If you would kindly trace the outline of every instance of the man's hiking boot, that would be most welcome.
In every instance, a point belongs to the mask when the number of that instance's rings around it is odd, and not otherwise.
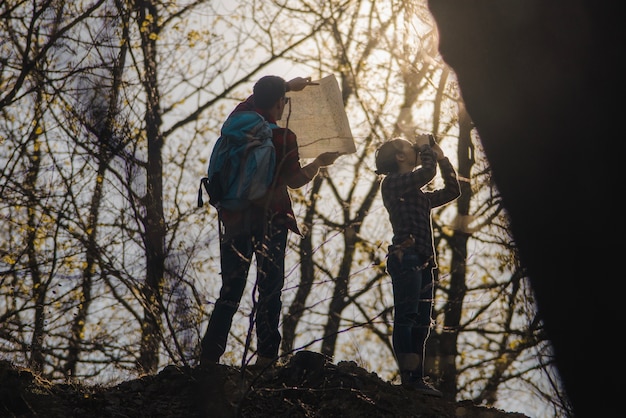
[[[422,378],[415,379],[411,379],[407,382],[403,381],[401,386],[407,389],[415,391],[419,393],[435,397],[442,397],[442,392],[435,388],[429,383]]]
[[[258,368],[264,368],[273,365],[277,359],[268,357],[258,356],[256,361],[254,365]]]
[[[277,359],[276,358],[272,358],[260,356],[258,356],[256,362],[247,366],[247,368],[251,370],[252,371],[258,371],[268,369],[274,367],[277,363],[276,364]]]
[[[275,358],[258,357],[255,363],[248,364],[247,366],[243,366],[242,369],[249,373],[253,375],[257,375],[270,373],[275,373],[277,369],[275,368],[278,364],[277,359]]]
[[[199,366],[203,368],[205,368],[217,365],[220,362],[207,357],[201,356]]]

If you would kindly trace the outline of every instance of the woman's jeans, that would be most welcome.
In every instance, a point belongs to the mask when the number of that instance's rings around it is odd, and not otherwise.
[[[423,359],[425,344],[430,332],[433,297],[433,269],[428,259],[421,256],[413,249],[406,249],[402,252],[390,252],[387,264],[387,270],[392,280],[394,303],[394,322],[392,340],[395,353],[417,353]]]
[[[278,226],[270,223],[266,234],[264,234],[263,225],[254,226],[251,232],[239,233],[235,236],[222,239],[220,247],[221,255],[222,286],[204,336],[201,343],[203,361],[217,362],[224,353],[233,318],[237,310],[244,291],[253,253],[256,257],[257,269],[257,277],[255,285],[258,289],[258,301],[254,307],[255,311],[257,342],[257,354],[262,357],[273,358],[277,356],[281,340],[281,336],[278,327],[282,307],[281,296],[284,279],[284,259],[288,230],[283,225]]]

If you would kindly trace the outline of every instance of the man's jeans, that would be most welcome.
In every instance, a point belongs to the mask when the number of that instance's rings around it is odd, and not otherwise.
[[[392,281],[394,301],[394,322],[392,340],[395,353],[416,353],[423,357],[426,340],[430,334],[433,294],[433,270],[428,260],[421,256],[413,249],[406,249],[401,253],[390,253],[387,263],[387,269]]]
[[[231,238],[223,239],[220,246],[221,254],[222,286],[206,331],[201,343],[203,360],[217,363],[225,351],[232,320],[237,310],[245,288],[252,255],[255,254],[257,266],[257,279],[255,284],[258,289],[258,302],[254,308],[255,312],[257,340],[257,355],[273,359],[277,356],[281,339],[278,327],[282,305],[281,294],[284,281],[284,259],[288,230],[284,227],[270,224],[270,229],[265,239],[262,227],[250,233],[243,233]]]

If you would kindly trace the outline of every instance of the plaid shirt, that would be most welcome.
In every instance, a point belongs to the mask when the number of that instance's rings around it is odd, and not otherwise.
[[[296,134],[288,128],[273,128],[273,140],[276,152],[276,171],[275,182],[266,197],[257,201],[251,209],[254,216],[263,214],[258,207],[265,206],[268,210],[268,214],[272,222],[284,224],[295,233],[302,235],[300,231],[293,211],[291,198],[287,187],[298,188],[303,186],[312,180],[303,172],[300,160]],[[255,111],[263,116],[268,122],[276,124],[276,120],[271,119],[267,113],[255,106],[253,94],[244,101],[238,104],[232,113],[240,111]],[[221,214],[224,223],[237,223],[242,214],[236,212],[223,210]]]
[[[434,151],[428,146],[424,146],[419,149],[422,166],[409,173],[389,173],[381,183],[381,193],[384,205],[388,212],[393,231],[392,245],[389,250],[392,251],[394,246],[415,246],[419,254],[432,259],[433,265],[436,265],[434,258],[435,252],[432,232],[431,209],[448,203],[460,196],[460,187],[456,172],[448,159],[444,158],[436,162]],[[444,182],[444,188],[431,191],[421,189],[433,179],[436,173],[437,162]]]

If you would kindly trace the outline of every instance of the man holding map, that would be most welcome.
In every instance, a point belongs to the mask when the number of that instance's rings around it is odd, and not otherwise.
[[[233,317],[238,308],[246,283],[252,255],[256,256],[257,276],[255,287],[258,292],[258,303],[255,309],[257,345],[257,365],[264,366],[277,361],[281,337],[278,327],[282,305],[281,296],[284,283],[285,251],[289,230],[301,235],[296,221],[288,188],[294,189],[299,188],[310,182],[317,174],[320,168],[331,165],[343,152],[339,150],[323,151],[317,154],[311,162],[303,167],[300,162],[299,144],[295,133],[289,127],[289,120],[284,127],[277,126],[277,121],[281,120],[290,99],[284,94],[288,91],[299,91],[308,86],[319,87],[319,83],[311,82],[311,78],[296,77],[288,82],[277,76],[264,76],[254,85],[253,94],[235,108],[233,112],[254,111],[260,114],[271,124],[276,157],[275,179],[269,191],[257,204],[240,211],[232,211],[219,208],[221,270],[222,286],[201,345],[201,365],[217,363],[226,350],[226,344]]]

